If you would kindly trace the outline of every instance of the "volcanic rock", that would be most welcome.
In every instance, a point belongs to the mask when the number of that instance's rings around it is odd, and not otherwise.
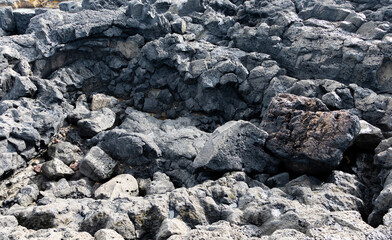
[[[287,94],[280,94],[272,99],[267,111],[266,116],[262,123],[262,127],[269,133],[266,143],[266,148],[270,150],[274,155],[282,159],[286,167],[295,172],[312,174],[325,173],[334,169],[339,165],[342,159],[344,151],[352,144],[353,140],[360,132],[360,123],[358,117],[346,111],[335,111],[329,112],[327,108],[320,100]]]

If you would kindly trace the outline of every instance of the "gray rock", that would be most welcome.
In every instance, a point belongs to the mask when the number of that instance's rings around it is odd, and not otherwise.
[[[167,192],[169,192],[175,189],[174,184],[171,182],[169,177],[165,174],[160,172],[156,172],[153,177],[153,181],[151,181],[148,185],[146,189],[146,193],[147,195],[158,194],[163,194]]]
[[[381,167],[389,169],[392,168],[392,163],[391,159],[392,153],[392,138],[389,138],[385,140],[382,140],[375,150],[374,160],[374,164]]]
[[[362,26],[358,29],[356,33],[358,34],[362,37],[366,39],[382,39],[386,33],[387,32],[380,28],[378,28],[378,24],[372,21],[370,21],[360,25]]]
[[[263,148],[268,135],[266,132],[258,128],[254,125],[248,122],[242,121],[231,121],[216,129],[195,159],[193,163],[193,167],[198,170],[205,170],[215,172],[224,172],[240,170],[245,170],[245,172],[273,172],[277,162],[274,158],[264,152]]]
[[[103,9],[116,9],[119,7],[126,5],[129,2],[126,0],[111,0],[107,1],[91,0],[83,0],[82,3],[83,10],[84,9],[98,10]]]
[[[137,181],[132,175],[128,174],[122,174],[113,178],[107,182],[103,184],[96,190],[94,194],[95,198],[102,199],[108,199],[112,200],[118,198],[128,198],[136,196],[138,196],[139,192],[138,184]]]
[[[184,34],[186,32],[187,28],[186,22],[183,19],[179,18],[175,20],[172,24],[172,28],[173,32],[180,34]]]
[[[1,153],[0,156],[0,178],[2,178],[6,177],[11,174],[15,171],[22,167],[26,165],[25,161],[16,153]]]
[[[25,206],[25,207],[35,202],[38,198],[39,194],[39,190],[37,185],[35,184],[31,184],[21,189],[18,194],[14,197],[13,202],[18,204],[21,206]]]
[[[119,162],[133,167],[126,170],[136,177],[151,177],[151,174],[156,171],[157,165],[157,159],[161,156],[162,152],[153,140],[147,135],[137,133],[133,133],[124,129],[113,129],[97,136],[94,140],[96,140],[99,147],[105,151]]]
[[[90,115],[90,111],[87,103],[87,99],[85,95],[80,95],[77,99],[77,100],[75,104],[76,105],[74,109],[72,111],[67,117],[67,120],[72,123],[77,123],[78,121],[88,117]]]
[[[16,227],[18,225],[18,221],[17,220],[14,216],[10,215],[2,216],[4,215],[0,216],[0,226],[3,228],[12,227]]]
[[[147,179],[142,178],[138,178],[137,181],[139,188],[139,192],[141,196],[142,196],[146,195],[146,191],[148,186],[151,182],[151,179],[147,178]]]
[[[16,29],[19,34],[25,34],[31,19],[36,15],[36,13],[34,9],[17,9],[13,11],[13,17],[14,15]]]
[[[87,178],[83,178],[79,180],[75,181],[67,181],[67,180],[63,178],[58,181],[59,182],[54,183],[50,183],[47,187],[45,191],[41,191],[41,194],[46,197],[67,198],[74,199],[85,198],[91,198],[93,195],[93,186],[94,182]]]
[[[14,84],[10,91],[3,97],[4,100],[8,99],[15,100],[19,99],[21,97],[33,97],[37,90],[37,87],[32,83],[28,77],[17,77],[15,80]]]
[[[388,211],[391,207],[392,199],[392,185],[387,185],[380,193],[373,203],[373,210],[371,214],[369,215],[368,220],[369,224],[373,226],[377,226],[382,223],[383,219],[383,217]]]
[[[160,227],[156,237],[157,240],[164,240],[169,238],[173,235],[185,235],[190,229],[184,222],[178,219],[165,219],[162,223],[161,227]]]
[[[44,163],[41,168],[43,174],[49,179],[57,180],[61,178],[68,177],[72,176],[75,172],[70,168],[62,161],[56,158],[52,160]]]
[[[119,102],[116,98],[102,94],[94,94],[92,97],[91,105],[91,109],[92,111],[96,111],[103,108],[107,108],[111,109]]]
[[[58,159],[62,161],[67,165],[68,165],[74,162],[79,162],[82,158],[81,151],[79,147],[70,143],[71,142],[61,142],[51,145],[48,149],[48,154],[50,157]]]
[[[87,118],[78,121],[77,123],[79,131],[79,134],[83,137],[92,137],[99,133],[100,132],[106,130],[110,128],[114,125],[116,118],[116,117],[115,113],[111,110],[107,108],[102,108],[96,111],[93,111],[89,114]]]
[[[59,9],[62,11],[74,13],[79,11],[81,10],[81,6],[80,2],[68,1],[64,1],[59,4]]]
[[[124,238],[119,234],[115,231],[111,229],[99,229],[94,235],[95,240],[123,240]]]
[[[372,125],[363,120],[360,120],[361,129],[358,135],[355,139],[354,145],[358,147],[360,149],[370,150],[370,151],[375,149],[384,138],[382,132],[379,128],[375,127]]]
[[[124,239],[134,239],[136,236],[134,225],[126,214],[110,214],[102,210],[88,212],[81,225],[81,230],[86,231],[93,235],[101,229],[110,229],[114,230],[120,234]]]
[[[12,8],[10,7],[2,7],[0,10],[0,25],[3,30],[9,32],[14,32],[15,30],[15,21]]]
[[[289,173],[285,172],[284,172],[271,177],[266,180],[266,185],[271,188],[276,187],[282,187],[288,183],[290,179],[289,177]]]
[[[320,100],[313,98],[300,97],[288,94],[280,94],[272,99],[262,123],[262,127],[268,131],[269,135],[265,146],[276,156],[283,159],[285,166],[289,169],[296,172],[313,174],[331,171],[338,166],[342,159],[344,151],[352,144],[353,140],[359,133],[360,129],[359,118],[345,111],[337,111],[329,112],[327,108]],[[324,127],[320,128],[321,124]]]
[[[93,146],[89,151],[85,157],[80,161],[79,165],[79,169],[82,174],[90,178],[95,181],[101,181],[109,178],[112,174],[117,164],[114,160],[101,149],[99,147]]]

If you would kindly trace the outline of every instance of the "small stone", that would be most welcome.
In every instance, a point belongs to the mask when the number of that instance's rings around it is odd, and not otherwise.
[[[62,161],[66,164],[68,165],[74,162],[78,162],[82,158],[81,153],[81,151],[79,147],[68,142],[62,142],[51,145],[48,150],[48,155],[53,158],[56,158]]]
[[[184,222],[178,219],[165,219],[162,223],[161,227],[160,227],[156,237],[157,240],[163,240],[168,238],[173,235],[185,235],[190,229]]]
[[[96,111],[103,108],[112,108],[119,102],[116,98],[102,94],[95,94],[92,96],[91,109],[92,111]]]
[[[98,147],[94,146],[90,150],[84,158],[80,161],[79,165],[79,169],[82,174],[90,178],[95,181],[101,181],[109,178],[112,174],[117,163],[108,155],[104,151]]]
[[[62,11],[74,13],[79,11],[81,10],[81,6],[80,2],[68,1],[64,1],[59,4],[59,9]]]
[[[65,164],[65,163],[58,159],[53,159],[53,160],[43,163],[41,169],[43,174],[49,179],[57,180],[58,179],[71,176],[74,174],[74,171]]]
[[[26,165],[25,164],[25,163],[21,157],[16,153],[0,153],[0,178],[1,178],[9,174],[11,174],[16,170]]]
[[[0,226],[1,228],[14,227],[18,226],[18,222],[16,218],[14,217],[16,216],[8,215],[4,215],[6,216],[0,215]]]
[[[186,22],[183,19],[179,18],[175,20],[172,24],[172,28],[173,32],[180,34],[184,34],[186,32],[187,28]]]
[[[101,229],[94,234],[95,240],[123,240],[124,238],[119,234],[115,231],[111,229]]]
[[[169,177],[165,174],[160,172],[156,172],[153,177],[153,181],[149,183],[146,190],[146,194],[148,195],[157,194],[162,194],[168,192],[169,192],[175,189],[174,184],[171,182]]]
[[[107,182],[103,184],[94,192],[95,198],[102,199],[107,199],[112,200],[118,198],[128,198],[132,197],[137,196],[139,192],[137,180],[131,175],[129,174],[122,174],[115,177]]]
[[[39,190],[37,185],[36,184],[33,184],[26,186],[20,190],[18,194],[14,197],[14,202],[22,206],[27,206],[31,204],[37,200],[39,195]]]
[[[37,89],[37,88],[28,77],[16,77],[14,84],[11,90],[4,96],[3,100],[9,99],[16,100],[22,97],[31,97],[36,93]]]
[[[4,7],[0,8],[0,25],[3,30],[8,32],[12,32],[15,30],[15,26],[16,26],[14,17],[12,9],[12,7]]]
[[[77,125],[79,130],[79,134],[83,137],[92,137],[99,133],[100,132],[108,129],[112,127],[115,122],[116,118],[116,114],[111,110],[107,108],[103,108],[96,111],[91,112],[87,118],[78,121]]]
[[[378,128],[374,126],[363,120],[360,120],[360,123],[361,129],[358,135],[355,139],[354,142],[355,146],[359,149],[361,149],[373,151],[379,144],[384,138],[381,129]]]
[[[271,188],[276,187],[282,187],[286,185],[289,181],[290,180],[288,171],[283,173],[281,173],[267,179],[266,181],[266,185]]]

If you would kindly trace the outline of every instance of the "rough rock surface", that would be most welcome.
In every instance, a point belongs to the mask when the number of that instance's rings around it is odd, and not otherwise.
[[[302,97],[288,94],[279,94],[272,99],[265,116],[261,125],[269,133],[266,146],[272,153],[278,157],[283,159],[285,166],[292,171],[301,173],[316,174],[327,172],[338,167],[343,157],[343,153],[352,143],[354,139],[359,133],[361,128],[358,117],[346,111],[328,111],[328,109],[319,99]]]
[[[392,1],[388,0],[116,0],[76,0],[72,1],[6,0],[0,3],[0,239],[241,239],[286,240],[337,239],[390,239],[392,227]]]

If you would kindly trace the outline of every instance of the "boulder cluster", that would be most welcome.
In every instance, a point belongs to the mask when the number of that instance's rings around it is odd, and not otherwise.
[[[225,239],[300,240],[325,239],[392,240],[392,0],[103,0],[50,1],[4,0],[0,9],[0,239],[61,239],[74,240],[139,239],[146,240]]]

